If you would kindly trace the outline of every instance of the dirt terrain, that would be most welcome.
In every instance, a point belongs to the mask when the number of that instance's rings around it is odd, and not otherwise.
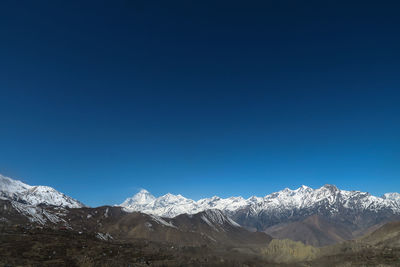
[[[257,248],[241,247],[220,247],[203,245],[199,246],[178,246],[172,243],[160,242],[153,242],[137,239],[129,242],[107,241],[100,239],[93,234],[86,234],[68,230],[63,230],[17,227],[2,226],[0,236],[0,266],[7,266],[206,266],[264,266],[270,264],[256,254]]]
[[[142,239],[132,239],[128,242],[123,242],[112,240],[105,240],[93,233],[85,233],[64,229],[56,229],[33,227],[0,225],[0,266],[7,266],[146,266],[400,266],[399,228],[400,224],[391,224],[382,228],[360,240],[344,242],[337,245],[320,248],[313,247],[289,240],[284,241],[276,240],[265,246],[217,246],[213,245],[181,246],[167,242],[153,242]]]
[[[163,218],[135,212],[126,214],[121,208],[107,206],[95,208],[61,209],[50,206],[42,206],[34,211],[61,218],[53,222],[41,223],[18,212],[9,201],[3,201],[0,210],[2,216],[0,222],[0,266],[208,266],[370,266],[400,266],[400,222],[390,222],[360,238],[323,247],[319,247],[288,239],[273,239],[265,233],[248,231],[231,220],[218,210],[211,210],[192,215],[181,215],[174,218]]]

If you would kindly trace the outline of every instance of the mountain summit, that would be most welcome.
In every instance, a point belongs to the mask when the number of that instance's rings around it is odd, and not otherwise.
[[[140,205],[144,205],[149,203],[155,200],[156,198],[146,190],[145,189],[141,189],[139,192],[132,197],[125,200],[121,205],[121,206]]]

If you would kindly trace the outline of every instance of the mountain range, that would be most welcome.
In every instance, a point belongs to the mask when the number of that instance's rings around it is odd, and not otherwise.
[[[174,217],[180,214],[190,214],[199,212],[209,209],[217,209],[222,211],[236,222],[249,230],[265,232],[277,238],[287,238],[307,244],[318,246],[328,245],[357,237],[389,221],[400,219],[400,193],[388,193],[378,197],[365,192],[340,190],[335,185],[325,185],[317,189],[313,189],[304,185],[295,190],[287,189],[261,197],[253,196],[247,199],[240,197],[221,198],[216,196],[195,201],[182,196],[169,194],[156,198],[147,191],[142,190],[132,197],[127,199],[120,205],[127,211],[136,211],[166,217]]]
[[[76,231],[96,233],[99,238],[104,239],[114,238],[127,241],[139,238],[161,242],[175,242],[181,244],[199,245],[203,244],[236,243],[248,244],[257,243],[268,243],[272,238],[265,233],[255,233],[247,230],[235,222],[221,211],[217,209],[209,209],[193,214],[182,214],[173,218],[163,218],[157,215],[138,212],[126,211],[123,207],[109,206],[90,208],[78,201],[59,192],[51,187],[41,186],[31,186],[4,176],[0,176],[0,222],[13,225],[25,225],[30,224],[61,229],[72,229]]]
[[[355,209],[361,212],[370,211],[378,212],[382,210],[390,210],[394,213],[400,213],[400,193],[386,193],[381,197],[377,197],[364,192],[339,190],[335,185],[325,185],[318,189],[313,189],[304,185],[294,191],[288,188],[281,191],[273,193],[264,197],[259,197],[253,196],[247,199],[240,197],[221,198],[217,196],[201,199],[197,201],[183,197],[182,195],[174,195],[169,193],[158,198],[155,197],[145,189],[143,189],[132,197],[125,200],[120,206],[125,208],[128,211],[138,211],[165,217],[174,217],[180,214],[191,214],[208,209],[219,209],[229,214],[245,209],[254,214],[258,214],[264,212],[279,214],[290,213],[296,210],[314,209],[324,205],[333,214],[338,213],[340,208],[348,208]]]
[[[153,216],[151,220],[158,220],[158,222],[168,222],[182,216],[193,218],[192,214],[210,214],[211,211],[225,218],[225,222],[231,225],[235,224],[250,232],[263,232],[273,237],[282,239],[286,238],[316,246],[323,246],[358,237],[377,228],[387,222],[400,220],[400,193],[388,193],[378,197],[365,192],[340,190],[335,185],[326,185],[316,189],[304,186],[294,190],[287,189],[261,197],[252,196],[246,199],[239,197],[221,198],[216,196],[195,201],[179,195],[167,194],[157,198],[144,189],[115,207],[121,209],[121,213],[127,214],[136,212]],[[32,222],[47,223],[63,223],[70,226],[65,218],[72,214],[71,210],[79,208],[85,211],[85,205],[78,201],[59,192],[51,187],[43,186],[32,186],[0,175],[0,200],[7,201],[8,205]],[[3,215],[2,220],[7,220],[7,216]],[[203,224],[210,222],[204,219]]]
[[[31,186],[16,180],[0,175],[0,253],[5,256],[0,258],[0,264],[25,265],[41,265],[45,261],[52,266],[119,266],[123,265],[146,266],[150,265],[165,266],[345,266],[342,264],[365,264],[371,267],[384,262],[388,266],[396,266],[400,251],[399,239],[400,197],[399,193],[390,193],[377,197],[364,192],[341,190],[330,184],[317,189],[303,186],[295,190],[286,189],[263,197],[254,196],[247,199],[240,197],[221,198],[213,197],[195,201],[182,196],[169,194],[156,198],[147,191],[142,190],[119,205],[92,208],[48,186]]]

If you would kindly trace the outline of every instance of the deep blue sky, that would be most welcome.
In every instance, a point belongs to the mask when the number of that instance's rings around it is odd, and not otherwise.
[[[155,194],[178,193],[196,199],[209,196],[264,195],[287,187],[294,188],[304,184],[317,188],[329,182],[341,188],[368,191],[374,194],[400,190],[400,28],[399,3],[385,1],[188,1],[174,1],[77,1],[0,1],[0,173],[33,184],[49,185],[90,205],[113,204],[121,202],[140,188],[145,188]]]

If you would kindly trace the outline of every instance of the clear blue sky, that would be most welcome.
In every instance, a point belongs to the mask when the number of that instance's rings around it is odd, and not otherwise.
[[[264,195],[287,187],[295,188],[303,184],[316,188],[330,182],[341,188],[368,191],[374,194],[400,190],[400,22],[398,1],[210,1],[0,1],[0,173],[33,184],[49,185],[90,205],[116,204],[143,187],[155,194],[178,193],[195,199],[217,195],[225,197],[233,195]]]

